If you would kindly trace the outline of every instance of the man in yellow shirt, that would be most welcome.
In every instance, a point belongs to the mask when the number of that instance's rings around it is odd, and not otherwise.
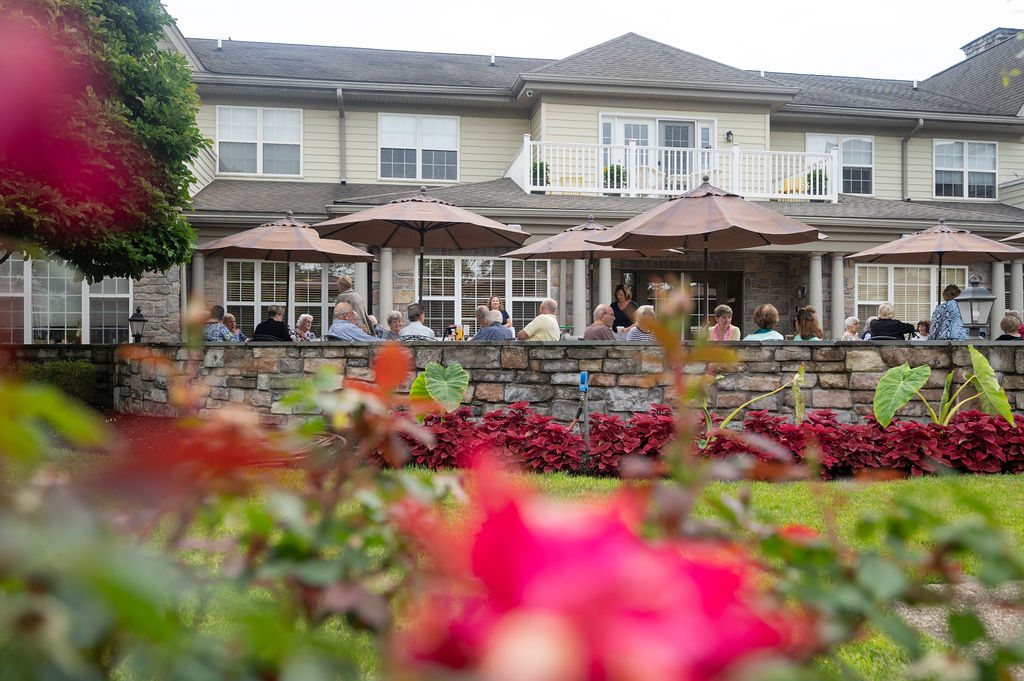
[[[517,339],[525,341],[560,341],[561,334],[557,318],[557,301],[547,298],[541,302],[538,315],[524,328],[517,332]]]

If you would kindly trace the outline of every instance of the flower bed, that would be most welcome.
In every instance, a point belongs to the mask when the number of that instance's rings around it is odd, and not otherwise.
[[[1014,427],[1001,418],[974,411],[959,413],[948,426],[897,420],[884,429],[870,416],[861,424],[842,424],[830,410],[812,411],[802,423],[794,423],[763,410],[747,412],[740,431],[712,431],[709,438],[702,425],[693,436],[703,442],[702,453],[709,457],[752,456],[762,461],[788,459],[798,462],[812,454],[820,463],[821,477],[828,479],[852,476],[869,469],[887,469],[914,476],[932,474],[942,467],[960,473],[1018,473],[1024,470],[1024,417],[1017,415]],[[524,401],[515,403],[507,410],[501,409],[487,413],[479,420],[472,420],[470,409],[465,407],[444,416],[429,416],[425,423],[437,438],[434,447],[409,440],[410,464],[434,469],[464,466],[472,454],[483,448],[496,452],[510,465],[540,472],[562,471],[601,476],[617,476],[624,457],[639,456],[657,461],[675,431],[676,421],[668,405],[653,405],[650,410],[627,419],[607,414],[592,414],[589,453],[581,436],[549,417],[535,414]]]

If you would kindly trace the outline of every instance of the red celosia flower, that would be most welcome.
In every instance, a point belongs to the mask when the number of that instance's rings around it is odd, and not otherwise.
[[[486,679],[617,680],[650,679],[714,679],[736,662],[757,656],[793,650],[800,620],[766,605],[765,594],[756,592],[754,568],[737,546],[694,542],[657,544],[644,541],[636,533],[643,506],[624,496],[604,506],[562,506],[511,489],[508,483],[493,473],[477,474],[471,510],[481,515],[475,528],[458,528],[446,535],[438,522],[410,527],[424,543],[438,570],[399,645],[410,665],[437,665]]]

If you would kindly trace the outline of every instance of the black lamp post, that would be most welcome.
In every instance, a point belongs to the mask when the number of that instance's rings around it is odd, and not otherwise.
[[[970,337],[980,337],[980,329],[988,325],[993,305],[996,298],[991,292],[981,286],[981,278],[976,274],[969,277],[969,286],[955,299],[964,325],[968,328]]]
[[[140,343],[147,320],[142,313],[140,305],[128,319],[129,329],[135,343]]]

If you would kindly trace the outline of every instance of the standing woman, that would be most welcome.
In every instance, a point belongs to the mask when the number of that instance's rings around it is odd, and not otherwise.
[[[512,321],[509,314],[504,307],[499,296],[495,295],[489,299],[487,306],[489,310],[497,310],[501,312],[502,316],[502,321],[501,323],[503,327],[512,328]]]
[[[635,322],[638,306],[631,298],[631,291],[628,286],[620,283],[614,290],[615,301],[610,304],[615,317],[612,328],[613,332],[619,333],[624,332],[628,332],[633,326]]]
[[[741,333],[739,328],[731,324],[733,313],[732,309],[727,305],[722,304],[715,308],[714,313],[717,323],[708,330],[707,339],[714,341],[738,341],[741,337]]]
[[[942,294],[943,302],[935,307],[930,320],[930,327],[929,340],[964,340],[967,336],[967,330],[963,325],[961,316],[955,300],[961,293],[961,289],[956,284],[949,284],[943,290]]]

